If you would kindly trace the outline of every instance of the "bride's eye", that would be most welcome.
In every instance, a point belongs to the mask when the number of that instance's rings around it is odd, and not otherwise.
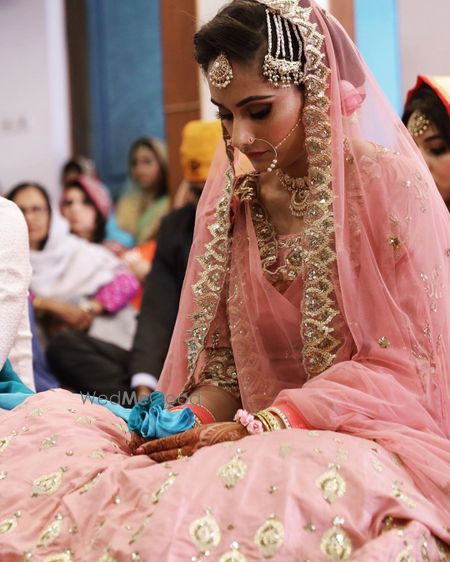
[[[267,117],[271,112],[272,108],[272,104],[268,104],[262,107],[260,107],[256,112],[255,110],[251,111],[250,112],[250,116],[254,119],[263,119]]]
[[[216,113],[216,117],[221,120],[223,121],[232,120],[233,117],[231,113],[225,113],[218,111]]]

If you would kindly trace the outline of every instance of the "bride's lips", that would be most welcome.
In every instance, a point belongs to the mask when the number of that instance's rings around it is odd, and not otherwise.
[[[265,151],[261,151],[247,152],[246,155],[249,159],[260,159],[269,152],[266,149]]]

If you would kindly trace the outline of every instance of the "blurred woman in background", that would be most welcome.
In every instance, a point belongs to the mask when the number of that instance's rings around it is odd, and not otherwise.
[[[120,228],[132,234],[138,244],[145,242],[155,237],[161,218],[169,211],[169,201],[167,179],[167,162],[165,146],[158,139],[142,137],[138,139],[132,144],[129,154],[129,171],[131,182],[131,187],[119,200],[117,206],[117,223]]]
[[[438,188],[447,206],[450,211],[450,76],[430,76],[420,75],[414,88],[408,91],[403,117],[404,122],[421,152],[432,174]]]

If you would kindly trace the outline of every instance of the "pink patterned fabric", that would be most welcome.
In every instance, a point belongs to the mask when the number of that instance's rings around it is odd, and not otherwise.
[[[438,514],[431,500],[421,494],[397,459],[374,441],[327,431],[286,430],[249,436],[237,442],[202,449],[191,458],[157,465],[145,455],[130,456],[128,443],[130,436],[124,423],[107,410],[63,389],[36,394],[14,411],[2,416],[2,438],[8,436],[8,444],[2,443],[0,474],[0,559],[9,562],[23,562],[25,553],[31,552],[31,560],[50,562],[118,562],[166,560],[181,562],[201,557],[201,548],[210,552],[209,560],[219,561],[239,543],[239,552],[247,561],[266,560],[267,544],[272,546],[270,559],[284,562],[350,560],[381,562],[407,560],[422,561],[424,551],[432,562],[441,561],[433,535],[447,538],[444,520]]]
[[[109,283],[101,288],[96,294],[94,298],[101,303],[105,311],[112,313],[116,312],[129,303],[132,298],[136,295],[140,287],[139,283],[135,277],[131,272],[124,272],[119,274]]]

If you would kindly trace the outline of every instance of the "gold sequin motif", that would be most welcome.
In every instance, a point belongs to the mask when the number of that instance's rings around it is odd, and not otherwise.
[[[100,472],[93,478],[79,489],[79,494],[83,494],[87,492],[95,486],[96,486],[103,474],[103,472]]]
[[[322,552],[330,561],[334,562],[347,561],[352,552],[352,544],[350,539],[347,534],[340,525],[334,525],[332,528],[325,532],[321,539],[320,548]]]
[[[0,439],[0,454],[4,452],[9,445],[11,441],[11,437],[5,437]]]
[[[241,480],[245,477],[247,470],[247,465],[237,454],[226,464],[219,468],[217,474],[224,484],[225,487],[229,489],[235,487],[239,480]]]
[[[172,486],[175,481],[175,480],[178,475],[177,473],[169,473],[169,476],[165,481],[152,495],[152,503],[155,504],[159,503],[160,500],[163,494]]]
[[[14,530],[17,526],[17,517],[13,516],[13,517],[8,518],[0,522],[0,535],[8,533]]]
[[[32,496],[34,497],[42,495],[49,495],[55,492],[60,486],[62,482],[63,469],[61,468],[56,471],[47,475],[44,475],[38,478],[33,481],[32,490]]]
[[[60,534],[62,530],[62,519],[55,519],[51,524],[47,526],[40,536],[36,547],[41,547],[50,545]]]
[[[331,469],[320,476],[316,481],[316,485],[322,492],[323,498],[329,503],[331,503],[337,499],[343,497],[346,491],[346,482],[338,472],[335,464]]]
[[[266,558],[271,558],[275,555],[282,545],[284,541],[284,527],[281,521],[277,519],[274,515],[271,515],[261,526],[257,531],[255,535],[254,542],[262,554]]]
[[[404,484],[400,481],[395,481],[392,485],[392,495],[399,500],[408,507],[414,509],[416,506],[416,502],[406,495],[400,487]]]
[[[192,522],[189,528],[189,532],[192,540],[200,552],[203,553],[209,552],[212,547],[217,547],[221,540],[221,532],[217,521],[209,511],[205,516],[199,518]]]

